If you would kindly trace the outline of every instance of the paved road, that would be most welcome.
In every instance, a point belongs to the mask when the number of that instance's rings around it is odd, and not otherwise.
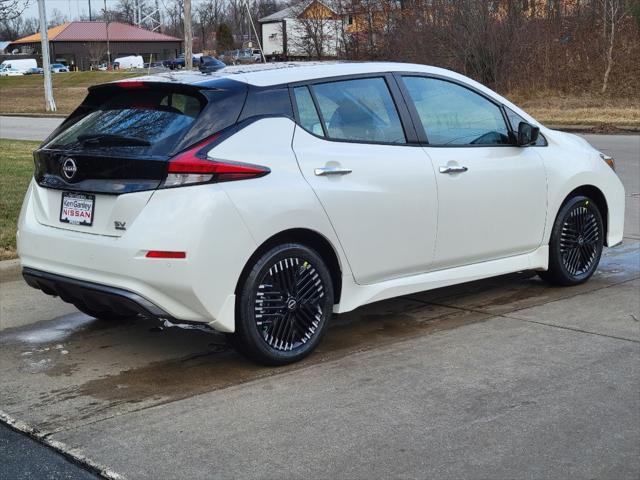
[[[636,478],[640,477],[640,244],[638,240],[640,139],[636,137],[593,137],[588,140],[615,155],[629,196],[624,246],[607,250],[597,273],[588,284],[571,288],[552,288],[522,273],[377,303],[336,318],[318,352],[300,364],[276,369],[254,367],[226,348],[222,337],[192,330],[160,329],[155,322],[107,323],[96,321],[10,279],[2,284],[2,320],[14,325],[26,318],[42,322],[0,332],[0,409],[97,462],[131,478],[382,478]]]
[[[13,480],[96,480],[100,478],[80,466],[71,462],[62,455],[21,433],[15,431],[0,422],[0,456],[2,463],[0,470],[0,479]]]
[[[26,117],[0,116],[0,138],[23,140],[30,140],[43,141],[63,120],[63,118],[48,118]]]

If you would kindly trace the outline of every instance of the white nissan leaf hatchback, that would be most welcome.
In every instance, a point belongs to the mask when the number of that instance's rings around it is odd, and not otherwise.
[[[508,100],[464,76],[446,70],[420,65],[384,63],[318,63],[231,67],[212,74],[192,72],[163,74],[91,87],[85,100],[34,153],[35,171],[19,220],[18,248],[27,284],[74,304],[81,311],[98,318],[117,318],[140,314],[179,323],[198,323],[229,334],[233,344],[250,358],[266,364],[284,364],[302,359],[320,343],[332,316],[378,300],[522,270],[536,270],[552,284],[573,285],[586,281],[596,270],[604,245],[618,245],[623,236],[624,192],[610,159],[576,136],[547,129]]]

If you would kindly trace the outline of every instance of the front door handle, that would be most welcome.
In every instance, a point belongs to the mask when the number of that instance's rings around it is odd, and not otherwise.
[[[316,168],[313,173],[317,176],[340,175],[344,175],[352,173],[351,169],[331,167],[327,167],[323,168]]]
[[[464,166],[440,166],[439,168],[439,172],[444,174],[448,174],[463,173],[469,170],[468,169],[468,168]]]

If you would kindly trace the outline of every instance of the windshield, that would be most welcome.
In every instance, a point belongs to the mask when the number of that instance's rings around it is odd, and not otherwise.
[[[198,96],[189,94],[150,89],[133,89],[116,94],[68,128],[64,130],[47,143],[43,148],[68,150],[117,149],[122,153],[160,155],[166,155],[192,124],[203,108],[203,102]]]

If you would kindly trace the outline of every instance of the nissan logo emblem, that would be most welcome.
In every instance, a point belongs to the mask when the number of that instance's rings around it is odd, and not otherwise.
[[[77,166],[75,161],[71,158],[68,158],[63,162],[62,167],[62,173],[64,177],[68,180],[71,180],[75,175],[77,171]]]

